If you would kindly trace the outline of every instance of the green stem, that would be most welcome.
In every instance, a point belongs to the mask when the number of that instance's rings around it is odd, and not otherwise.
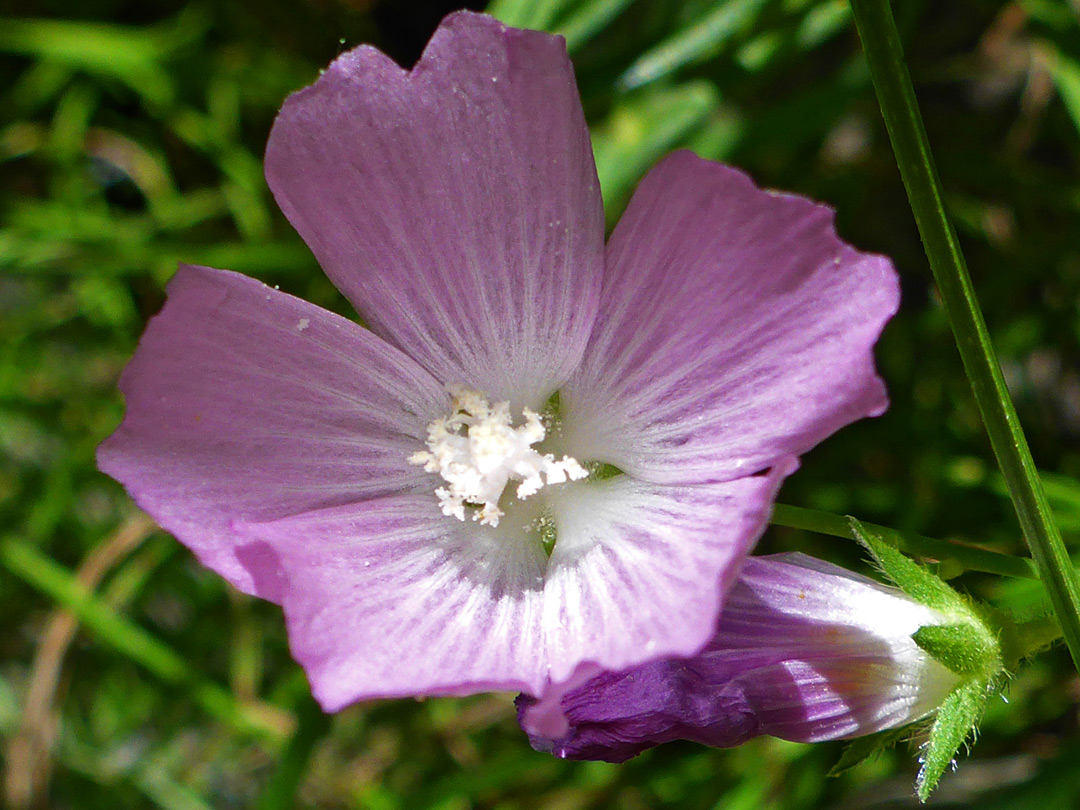
[[[1062,638],[1062,631],[1060,625],[1053,619],[1049,617],[1040,617],[1017,625],[1015,629],[1019,657],[1026,658],[1039,652]]]
[[[884,118],[919,231],[976,400],[1035,563],[1060,624],[1075,665],[1080,671],[1080,584],[1053,519],[1029,449],[997,361],[959,245],[947,217],[937,173],[902,52],[900,40],[888,0],[850,0]]]
[[[1033,579],[1037,577],[1037,572],[1031,560],[1003,554],[959,543],[939,540],[919,535],[904,533],[872,523],[861,522],[886,542],[907,553],[942,560],[954,560],[966,569],[1008,576]],[[826,535],[851,539],[857,539],[853,533],[848,518],[816,510],[781,504],[775,504],[770,523],[775,525],[811,531]]]

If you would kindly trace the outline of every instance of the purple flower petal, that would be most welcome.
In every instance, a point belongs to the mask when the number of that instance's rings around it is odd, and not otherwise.
[[[898,280],[887,259],[858,252],[836,238],[831,210],[803,198],[760,190],[742,172],[681,152],[666,158],[643,179],[610,241],[599,319],[581,367],[563,393],[565,442],[582,458],[602,460],[658,484],[720,480],[752,473],[787,455],[799,455],[840,427],[863,416],[881,414],[887,403],[884,387],[874,370],[872,348],[883,326],[898,306]]]
[[[267,145],[267,177],[280,204],[334,281],[380,335],[233,273],[182,267],[122,379],[129,413],[98,459],[158,521],[238,587],[284,605],[292,649],[328,710],[365,698],[519,688],[535,699],[522,716],[533,734],[556,740],[571,730],[564,713],[601,673],[698,653],[713,635],[720,601],[765,523],[775,491],[800,452],[840,425],[884,407],[884,392],[872,368],[871,345],[895,305],[895,278],[886,260],[857,253],[836,239],[827,210],[799,198],[767,194],[734,171],[683,154],[666,161],[643,182],[605,255],[599,190],[572,70],[561,38],[507,28],[487,17],[464,12],[447,17],[414,70],[404,71],[370,46],[345,54],[313,85],[288,99]],[[600,482],[579,480],[590,461],[607,461],[632,474]],[[570,380],[561,392],[564,423],[545,426],[534,412]],[[495,526],[455,519],[473,513]]]
[[[726,599],[715,636],[701,652],[689,658],[653,662],[622,672],[605,672],[565,693],[560,704],[570,724],[569,732],[557,739],[530,724],[530,700],[522,700],[520,716],[535,745],[565,758],[622,761],[654,745],[678,738],[726,748],[763,734],[804,742],[854,737],[905,724],[928,714],[940,705],[958,678],[919,649],[910,636],[919,626],[944,623],[947,618],[892,589],[800,554],[749,559]]]
[[[416,695],[465,694],[491,690],[530,689],[543,682],[547,662],[543,647],[543,576],[546,559],[540,546],[523,542],[523,533],[460,522],[442,515],[431,494],[391,497],[346,507],[315,511],[264,523],[240,523],[236,525],[286,576],[283,601],[292,655],[305,669],[315,696],[326,711],[336,711],[358,700]]]
[[[568,378],[579,361],[596,314],[603,263],[603,211],[589,139],[571,65],[561,37],[506,28],[490,17],[464,12],[447,16],[411,73],[372,47],[362,46],[338,58],[313,85],[291,96],[275,123],[267,149],[266,174],[277,201],[339,289],[352,301],[374,331],[404,350],[444,383],[460,383],[500,400],[537,408]]]
[[[275,568],[232,530],[234,519],[269,520],[298,512],[379,497],[420,485],[427,492],[430,478],[407,461],[408,455],[422,445],[427,424],[447,408],[448,397],[440,384],[410,359],[354,323],[237,273],[183,265],[169,285],[166,307],[150,323],[120,381],[128,407],[121,426],[98,450],[99,467],[124,485],[137,503],[193,550],[204,563],[244,591],[275,600],[280,597]]]
[[[621,670],[635,662],[692,654],[709,640],[724,593],[766,525],[775,493],[784,477],[795,469],[792,459],[767,474],[714,485],[670,487],[647,484],[624,476],[593,484],[567,486],[551,497],[558,537],[546,577],[546,621],[552,688],[525,690],[542,699],[532,710],[535,726],[558,734],[565,726],[557,695],[588,671],[580,666],[593,663],[605,669]]]
[[[551,503],[560,536],[550,559],[524,532],[519,515],[510,510],[497,528],[445,518],[429,496],[398,496],[262,522],[238,522],[236,526],[283,574],[283,601],[293,654],[304,667],[323,706],[330,711],[363,699],[421,694],[465,694],[484,690],[519,689],[546,699],[536,711],[537,726],[560,734],[565,728],[556,695],[602,668],[623,668],[661,656],[692,654],[709,639],[724,588],[767,521],[771,500],[789,465],[781,465],[770,475],[702,487],[657,487],[623,478],[564,487]]]
[[[578,661],[593,660],[608,668],[624,668],[626,661],[685,654],[700,649],[712,633],[722,596],[768,521],[774,496],[782,481],[796,466],[792,458],[766,474],[713,485],[668,487],[646,483],[622,476],[595,483],[566,486],[549,496],[558,532],[547,576],[547,587],[555,614],[548,616],[549,634],[559,639],[559,654],[552,662],[553,681],[567,680]]]

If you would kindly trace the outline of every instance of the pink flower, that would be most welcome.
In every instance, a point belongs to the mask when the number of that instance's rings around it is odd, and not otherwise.
[[[445,19],[416,68],[406,72],[371,46],[344,53],[315,83],[288,99],[269,137],[265,174],[280,206],[372,331],[236,273],[181,266],[121,381],[128,408],[122,426],[100,447],[99,462],[151,515],[237,588],[283,605],[293,652],[328,711],[366,698],[519,690],[541,698],[536,721],[552,732],[565,727],[557,707],[561,691],[597,672],[697,652],[710,638],[724,593],[766,522],[774,493],[798,455],[841,426],[886,408],[884,387],[874,372],[871,347],[897,304],[897,278],[886,259],[857,252],[835,237],[831,210],[798,197],[764,191],[738,171],[679,152],[662,161],[642,182],[606,248],[600,192],[573,72],[561,37],[507,28],[487,16],[460,12]]]
[[[719,747],[733,747],[764,733],[800,743],[851,738],[907,724],[935,712],[961,679],[921,649],[911,637],[920,627],[951,624],[956,618],[917,602],[897,590],[801,554],[749,558],[726,598],[717,631],[701,652],[689,658],[654,661],[623,672],[604,672],[563,695],[560,706],[570,725],[564,734],[549,738],[530,727],[527,698],[520,701],[523,723],[536,747],[566,758],[623,761],[657,744],[683,738]]]

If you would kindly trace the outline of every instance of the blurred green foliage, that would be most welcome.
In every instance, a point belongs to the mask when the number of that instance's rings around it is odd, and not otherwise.
[[[0,29],[0,622],[0,723],[6,802],[13,807],[174,809],[264,807],[296,806],[358,808],[800,808],[913,806],[914,749],[904,746],[827,781],[840,745],[801,746],[765,739],[726,753],[687,744],[666,745],[621,766],[562,762],[531,750],[515,724],[508,695],[356,706],[332,718],[325,733],[287,649],[279,610],[236,594],[137,514],[119,487],[94,470],[93,450],[123,413],[115,381],[178,260],[241,270],[327,307],[350,311],[277,210],[261,176],[261,150],[279,103],[344,48],[371,41],[405,63],[414,60],[449,3],[382,0],[240,0],[196,3],[87,0],[73,10],[60,0],[8,3]],[[781,500],[1019,555],[1024,548],[934,292],[845,2],[841,0],[496,0],[501,18],[564,33],[576,65],[612,225],[641,174],[664,152],[680,146],[742,166],[767,186],[805,193],[836,206],[840,233],[856,245],[893,256],[903,278],[905,304],[880,343],[878,358],[894,402],[886,416],[851,426],[808,455]],[[1071,550],[1080,546],[1080,43],[1080,11],[1068,0],[906,2],[894,4],[950,206],[1014,397]],[[934,797],[941,806],[1066,808],[1080,791],[1080,680],[1059,648],[1021,667],[1004,702],[993,702],[973,755]],[[1046,610],[1038,583],[968,573],[957,581],[979,598],[1029,616]],[[858,567],[856,544],[790,529],[774,529],[761,544],[764,551],[797,549]]]

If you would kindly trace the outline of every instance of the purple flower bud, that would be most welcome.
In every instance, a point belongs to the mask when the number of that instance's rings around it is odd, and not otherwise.
[[[958,681],[958,676],[927,655],[910,637],[919,627],[948,623],[947,617],[896,590],[800,553],[749,559],[724,604],[716,635],[700,653],[690,658],[655,661],[625,671],[601,673],[563,694],[558,709],[570,725],[568,733],[554,740],[539,733],[536,721],[554,710],[526,697],[519,698],[519,717],[534,746],[564,758],[622,761],[662,742],[683,738],[719,747],[732,747],[764,733],[799,743],[851,738],[903,725],[934,712]]]

